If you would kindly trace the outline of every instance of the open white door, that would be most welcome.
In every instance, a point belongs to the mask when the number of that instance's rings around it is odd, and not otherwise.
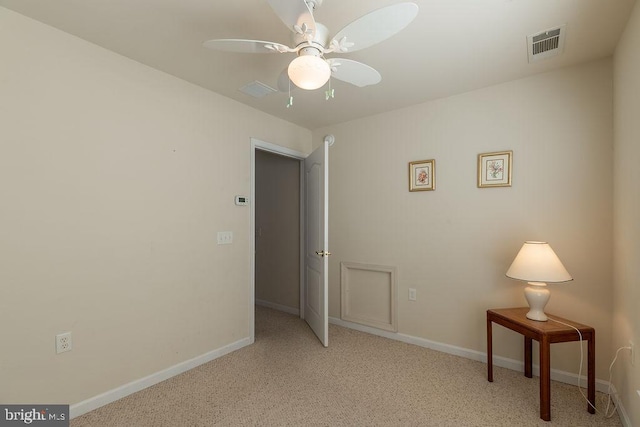
[[[305,319],[324,346],[328,347],[328,258],[329,254],[328,249],[328,152],[329,146],[328,141],[324,143],[304,160],[305,210],[305,223],[306,233],[304,261],[305,272],[304,279],[304,304],[303,311]]]

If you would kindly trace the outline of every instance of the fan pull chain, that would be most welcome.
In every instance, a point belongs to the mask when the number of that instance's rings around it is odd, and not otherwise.
[[[335,98],[335,93],[334,89],[332,89],[325,91],[325,95],[327,101],[328,100]]]
[[[286,106],[286,108],[290,108],[293,104],[293,97],[291,94],[291,81],[292,80],[288,79],[288,87],[289,95],[288,102]]]
[[[331,86],[331,77],[329,80],[329,86],[328,90],[325,91],[325,99],[327,100],[335,98],[335,92],[333,88]]]

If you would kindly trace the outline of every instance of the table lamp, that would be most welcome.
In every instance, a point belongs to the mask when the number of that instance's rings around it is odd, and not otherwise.
[[[528,319],[539,321],[547,321],[547,317],[544,312],[544,308],[549,300],[550,292],[547,288],[547,283],[559,283],[573,280],[571,276],[553,250],[547,242],[526,241],[517,255],[506,273],[506,277],[529,282],[524,294],[531,310],[525,315]]]

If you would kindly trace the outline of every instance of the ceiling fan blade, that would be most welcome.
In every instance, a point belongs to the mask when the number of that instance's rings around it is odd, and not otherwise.
[[[366,48],[382,41],[392,36],[400,31],[410,24],[417,15],[419,9],[416,3],[409,2],[404,2],[378,9],[357,19],[345,27],[332,38],[332,45],[340,46],[340,49],[336,49],[337,52],[351,52]]]
[[[288,46],[273,42],[253,40],[237,39],[215,39],[204,42],[202,46],[211,49],[230,52],[251,53],[259,53],[287,52],[292,51]]]
[[[315,33],[315,22],[312,11],[305,1],[306,0],[267,0],[271,7],[278,16],[290,30],[297,33],[308,32],[313,36]]]
[[[327,59],[332,71],[332,77],[354,85],[360,87],[376,84],[380,82],[382,78],[379,72],[373,68],[365,64],[356,61],[340,58]]]

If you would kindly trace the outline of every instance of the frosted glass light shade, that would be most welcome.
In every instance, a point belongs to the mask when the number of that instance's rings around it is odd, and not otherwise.
[[[530,319],[538,321],[548,321],[544,309],[550,297],[550,293],[545,282],[555,283],[573,280],[568,272],[553,250],[547,242],[526,241],[512,263],[506,274],[510,278],[527,281],[529,285],[525,290],[525,294],[530,310],[525,316]]]
[[[329,64],[322,57],[311,55],[301,55],[294,59],[290,64],[288,68],[288,74],[290,79],[297,87],[308,90],[313,90],[321,87],[330,79],[331,71]]]

